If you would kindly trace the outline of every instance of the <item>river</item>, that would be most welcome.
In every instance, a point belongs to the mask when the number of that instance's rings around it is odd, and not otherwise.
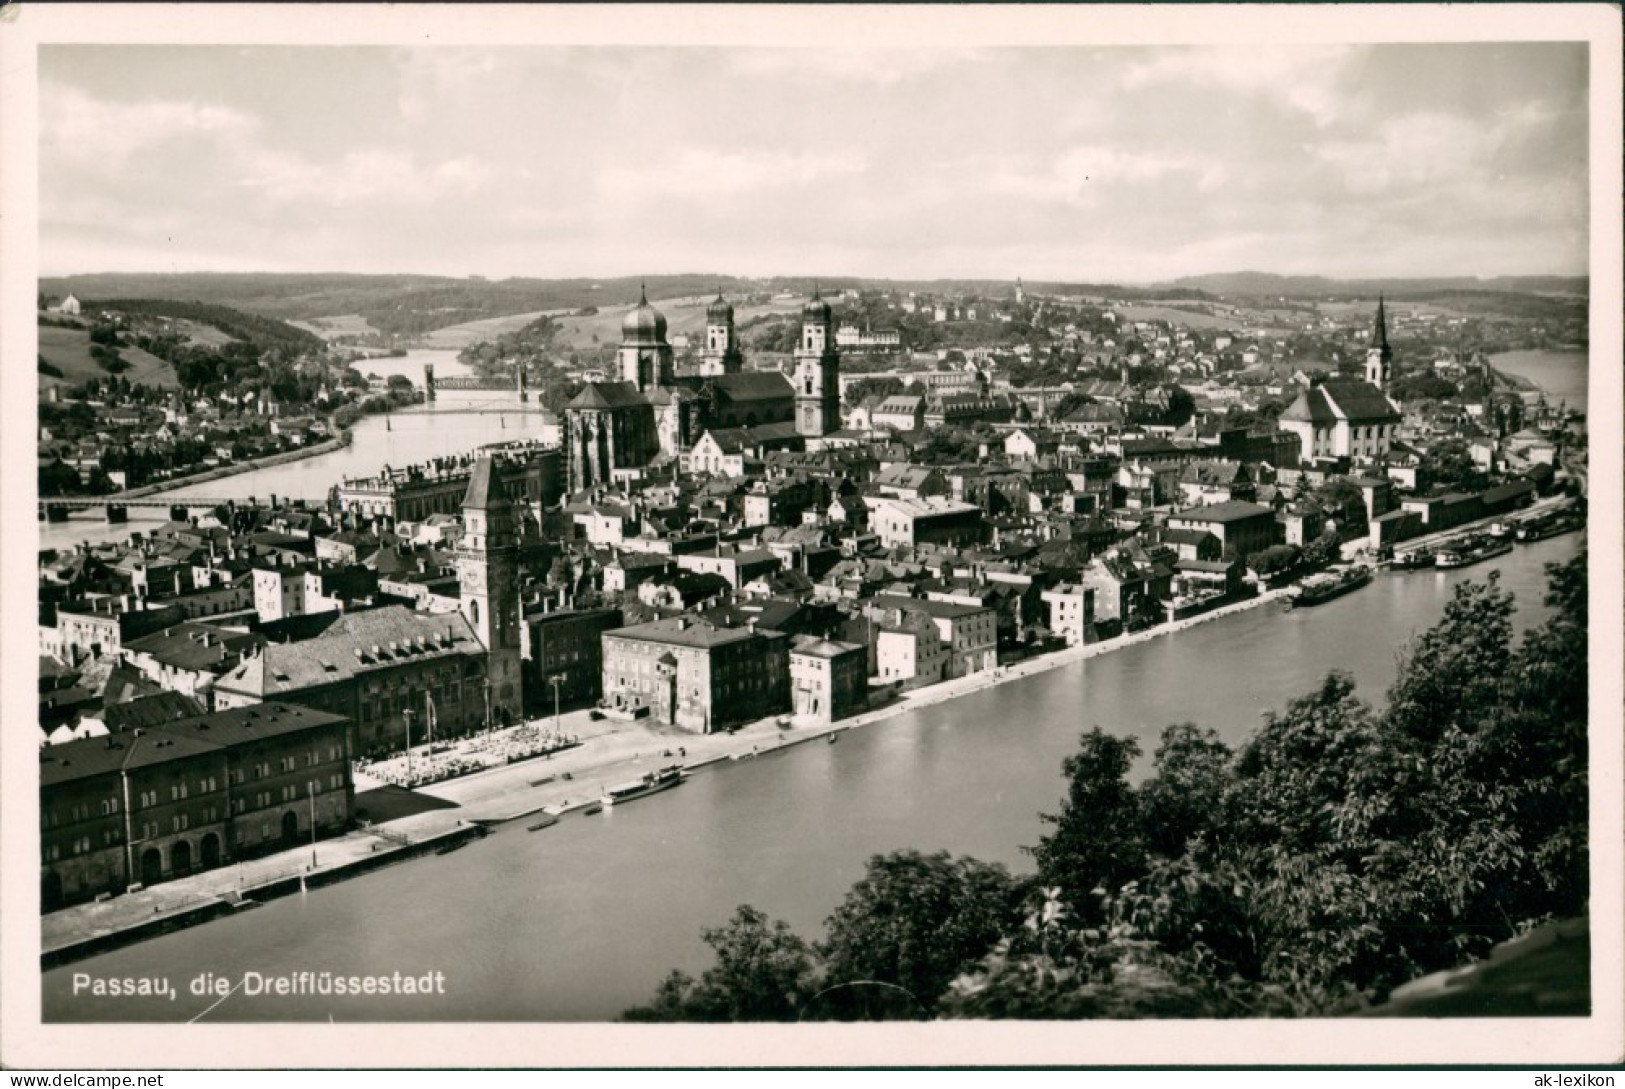
[[[1581,350],[1542,350],[1519,350],[1490,356],[1491,365],[1497,369],[1529,379],[1544,390],[1550,402],[1561,401],[1583,413],[1588,411],[1590,376],[1588,352]]]
[[[464,454],[482,444],[525,438],[558,441],[557,419],[532,402],[522,409],[515,391],[443,391],[432,405],[413,406],[384,415],[366,416],[352,427],[352,442],[342,449],[205,482],[186,485],[161,494],[178,502],[194,497],[243,499],[276,496],[324,502],[330,487],[342,478],[374,475],[385,466],[406,466],[439,456]],[[40,548],[68,549],[83,540],[95,543],[122,539],[134,531],[152,528],[168,520],[165,507],[130,507],[127,525],[108,525],[99,509],[77,513],[64,523],[39,523]],[[368,361],[402,365],[399,359]],[[418,362],[416,381],[421,382],[421,366]]]
[[[945,850],[1031,870],[1022,849],[1044,834],[1039,812],[1057,810],[1064,793],[1060,763],[1092,725],[1137,738],[1148,756],[1166,724],[1194,720],[1237,744],[1270,712],[1312,689],[1331,668],[1348,671],[1365,699],[1381,703],[1404,643],[1438,621],[1456,583],[1495,570],[1517,597],[1520,629],[1543,619],[1544,564],[1574,556],[1580,539],[1572,535],[1532,545],[1466,571],[1381,574],[1371,586],[1315,609],[1290,612],[1275,603],[845,733],[837,745],[811,744],[701,771],[681,788],[595,816],[572,815],[545,832],[527,834],[522,820],[457,853],[419,859],[46,973],[43,1000],[47,1021],[174,1021],[192,1019],[213,1001],[184,993],[193,975],[322,971],[346,974],[444,971],[447,997],[367,998],[232,997],[207,1014],[207,1020],[603,1021],[646,999],[670,968],[702,971],[711,958],[699,935],[748,902],[813,939],[872,854],[898,849]],[[107,976],[168,975],[183,991],[176,1002],[73,997],[72,978],[78,972]]]

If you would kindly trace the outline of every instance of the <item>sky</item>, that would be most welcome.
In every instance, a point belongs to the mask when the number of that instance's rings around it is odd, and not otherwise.
[[[877,49],[660,47],[42,46],[40,52],[40,244],[44,275],[115,271],[332,271],[552,277],[697,273],[1143,282],[1238,269],[1345,277],[1584,274],[1588,266],[1587,47],[1582,43],[1210,47],[1038,47]]]

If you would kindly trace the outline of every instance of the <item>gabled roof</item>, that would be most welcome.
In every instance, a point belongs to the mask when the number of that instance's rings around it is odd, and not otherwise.
[[[783,374],[776,372],[743,372],[736,374],[715,376],[711,380],[714,392],[720,397],[733,402],[794,398],[794,387]]]
[[[1171,517],[1188,521],[1224,524],[1261,516],[1274,518],[1271,508],[1239,500],[1232,500],[1204,507],[1195,507],[1175,512]]]
[[[632,384],[624,382],[599,382],[586,384],[565,408],[576,409],[600,410],[645,405],[649,402]]]
[[[477,509],[484,510],[502,506],[511,506],[511,502],[502,487],[494,485],[494,467],[491,457],[480,457],[476,461],[470,476],[468,488],[461,505],[465,509]]]
[[[1358,379],[1334,379],[1323,381],[1321,388],[1342,416],[1352,422],[1360,423],[1392,420],[1397,421],[1401,416],[1391,401],[1372,383]]]

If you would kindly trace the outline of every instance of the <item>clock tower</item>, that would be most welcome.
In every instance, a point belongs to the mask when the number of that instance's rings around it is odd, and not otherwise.
[[[487,682],[492,721],[496,724],[520,722],[523,706],[518,579],[518,543],[513,505],[504,492],[490,457],[481,457],[476,461],[462,505],[464,532],[456,553],[462,611],[487,653]]]

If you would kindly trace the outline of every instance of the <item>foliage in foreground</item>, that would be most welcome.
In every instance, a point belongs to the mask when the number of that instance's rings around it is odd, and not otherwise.
[[[1308,1016],[1339,1013],[1378,1001],[1400,982],[1471,959],[1547,918],[1577,915],[1587,908],[1587,555],[1564,564],[1548,566],[1550,619],[1516,644],[1511,631],[1512,597],[1495,580],[1460,584],[1441,622],[1409,646],[1383,712],[1357,699],[1351,679],[1335,672],[1232,750],[1213,732],[1187,723],[1165,730],[1148,779],[1136,786],[1127,781],[1139,744],[1095,729],[1063,764],[1068,796],[1033,855],[1037,876],[1013,879],[1001,866],[910,851],[877,857],[825,926],[825,940],[811,944],[752,908],[742,906],[729,926],[705,932],[718,961],[697,980],[674,972],[631,1020],[742,1020]]]

